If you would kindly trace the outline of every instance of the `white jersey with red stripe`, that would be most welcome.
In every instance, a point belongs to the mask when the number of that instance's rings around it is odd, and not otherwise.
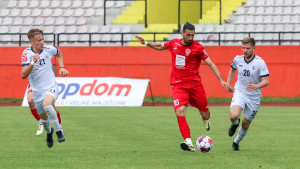
[[[56,55],[57,55],[58,51],[58,49],[52,46],[45,46],[41,52],[39,53],[40,57],[40,59],[35,63],[33,68],[29,76],[29,80],[30,86],[33,91],[37,91],[46,90],[52,87],[56,84],[54,72],[52,71],[52,67],[51,58]],[[36,52],[34,52],[32,48],[27,48],[23,51],[22,58],[22,66],[24,66],[29,65],[33,58]]]

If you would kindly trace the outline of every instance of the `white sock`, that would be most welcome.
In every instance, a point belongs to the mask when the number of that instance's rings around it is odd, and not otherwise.
[[[41,119],[38,121],[39,125],[42,125],[42,119]]]
[[[186,138],[185,141],[187,143],[192,143],[192,142],[191,138]]]
[[[239,122],[237,118],[233,123],[232,121],[232,124],[237,125],[239,124]]]
[[[51,105],[47,105],[49,106],[45,106],[44,109],[47,113],[49,120],[52,124],[55,130],[56,131],[60,131],[61,129],[61,127],[60,127],[56,112],[53,106]]]
[[[42,120],[41,118],[41,121],[46,132],[49,133],[51,132],[51,127],[49,121],[50,120]]]
[[[241,126],[238,131],[238,133],[234,141],[234,142],[238,144],[244,137],[247,133],[249,131],[247,130],[243,130]]]

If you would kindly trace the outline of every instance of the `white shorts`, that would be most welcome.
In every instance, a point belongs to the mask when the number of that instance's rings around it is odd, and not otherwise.
[[[239,93],[234,93],[233,96],[232,101],[230,107],[237,105],[241,107],[243,110],[244,115],[247,120],[252,121],[257,113],[260,106],[260,100],[262,99],[251,99],[247,97],[246,96]]]
[[[39,115],[44,113],[43,104],[44,100],[47,95],[49,95],[53,96],[55,100],[57,99],[59,92],[58,87],[55,83],[55,85],[47,90],[41,91],[33,91],[33,97],[37,111]]]

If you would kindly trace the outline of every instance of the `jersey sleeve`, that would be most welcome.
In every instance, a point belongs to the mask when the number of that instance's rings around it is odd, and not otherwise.
[[[236,58],[238,57],[235,57],[231,64],[231,68],[235,70],[237,69],[237,62],[236,64],[237,60]]]
[[[49,48],[52,55],[53,56],[57,55],[58,53],[58,49],[53,46],[50,46]]]
[[[32,57],[30,57],[30,55],[25,51],[27,50],[24,50],[21,57],[21,65],[24,66],[28,66],[30,63],[32,59]]]
[[[203,60],[204,60],[209,57],[208,56],[208,55],[204,48],[205,47],[200,47],[200,52],[201,50],[200,54],[200,58]]]
[[[169,51],[172,47],[171,48],[172,44],[172,40],[167,42],[165,42],[164,45]]]
[[[265,77],[269,76],[269,72],[267,67],[264,61],[262,60],[260,64],[260,77]]]

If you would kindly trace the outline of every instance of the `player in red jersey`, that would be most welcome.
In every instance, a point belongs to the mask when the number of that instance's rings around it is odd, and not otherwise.
[[[27,99],[29,107],[30,110],[32,114],[38,122],[39,124],[39,126],[37,130],[36,135],[41,135],[43,133],[44,127],[43,127],[41,119],[37,111],[33,98],[32,89],[30,87],[30,83],[28,82]],[[56,108],[57,107],[53,106],[55,110],[57,113],[58,120],[61,127],[61,129],[62,129],[60,113],[59,112]]]
[[[173,104],[177,119],[180,131],[185,141],[180,144],[181,148],[186,151],[191,151],[192,153],[195,149],[192,142],[190,133],[190,129],[185,117],[188,103],[199,110],[203,121],[204,126],[206,130],[210,130],[210,124],[209,120],[210,116],[206,95],[203,86],[201,82],[201,78],[199,74],[199,69],[201,61],[203,59],[220,81],[221,85],[226,89],[227,83],[223,81],[219,71],[215,64],[210,59],[205,51],[203,46],[197,42],[193,40],[195,31],[195,26],[187,22],[183,27],[183,31],[181,31],[182,39],[172,39],[171,41],[164,43],[149,42],[145,41],[143,37],[136,36],[140,43],[150,47],[157,50],[164,50],[169,49],[172,55],[172,66],[171,81],[173,96]]]

